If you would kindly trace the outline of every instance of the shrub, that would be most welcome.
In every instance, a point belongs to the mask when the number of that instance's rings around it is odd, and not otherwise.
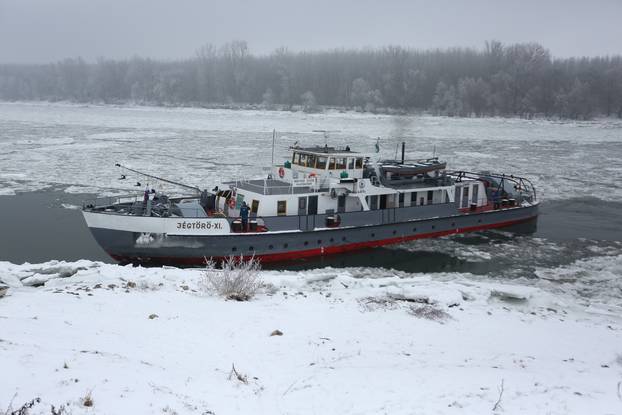
[[[245,260],[242,256],[238,257],[230,256],[220,262],[220,270],[212,259],[206,260],[206,264],[204,275],[203,284],[207,291],[212,292],[227,299],[239,301],[248,301],[254,296],[263,285],[259,273],[261,269],[260,262],[253,257]]]

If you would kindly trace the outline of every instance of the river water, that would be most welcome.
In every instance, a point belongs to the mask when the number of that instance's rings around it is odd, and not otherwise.
[[[538,226],[428,240],[275,266],[280,268],[303,269],[326,267],[349,267],[359,269],[362,275],[394,269],[410,273],[432,273],[443,279],[453,273],[467,273],[486,278],[509,278],[516,280],[560,281],[561,285],[580,280],[581,284],[572,288],[584,293],[598,285],[605,296],[622,295],[622,121],[562,122],[539,120],[495,119],[458,119],[422,116],[394,116],[332,112],[322,114],[139,107],[85,106],[62,104],[0,103],[0,259],[17,263],[85,259],[111,261],[90,236],[77,208],[88,197],[136,192],[138,176],[119,181],[120,173],[114,166],[116,162],[205,189],[221,179],[262,176],[271,159],[272,129],[277,129],[275,162],[287,157],[287,148],[297,142],[306,145],[349,145],[353,150],[372,153],[379,136],[382,158],[393,158],[400,141],[407,141],[407,158],[437,156],[447,160],[450,168],[515,173],[532,178],[542,202]]]

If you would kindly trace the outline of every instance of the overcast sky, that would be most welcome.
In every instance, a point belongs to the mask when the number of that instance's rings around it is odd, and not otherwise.
[[[369,1],[365,0],[257,0],[253,1],[227,0],[220,1],[198,0],[0,0],[0,62],[48,62],[79,55],[90,61],[100,56],[122,58],[137,55],[156,58],[180,58],[193,56],[199,46],[208,42],[218,45],[236,39],[248,41],[252,53],[266,54],[281,46],[294,50],[313,50],[343,47],[354,48],[392,44],[420,48],[463,46],[482,47],[486,40],[496,39],[505,43],[537,41],[550,49],[555,57],[622,54],[622,0],[442,0],[438,1],[406,0]]]

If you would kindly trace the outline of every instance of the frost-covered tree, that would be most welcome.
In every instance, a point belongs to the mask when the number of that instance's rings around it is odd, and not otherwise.
[[[317,111],[317,102],[315,98],[315,96],[312,91],[307,91],[301,95],[301,101],[303,108],[304,112],[313,112]]]

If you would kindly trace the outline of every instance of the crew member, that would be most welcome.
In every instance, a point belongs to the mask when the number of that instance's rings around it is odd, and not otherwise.
[[[242,228],[244,232],[248,232],[248,224],[249,210],[250,210],[246,202],[242,202],[242,204],[240,208],[240,215],[242,224]]]

